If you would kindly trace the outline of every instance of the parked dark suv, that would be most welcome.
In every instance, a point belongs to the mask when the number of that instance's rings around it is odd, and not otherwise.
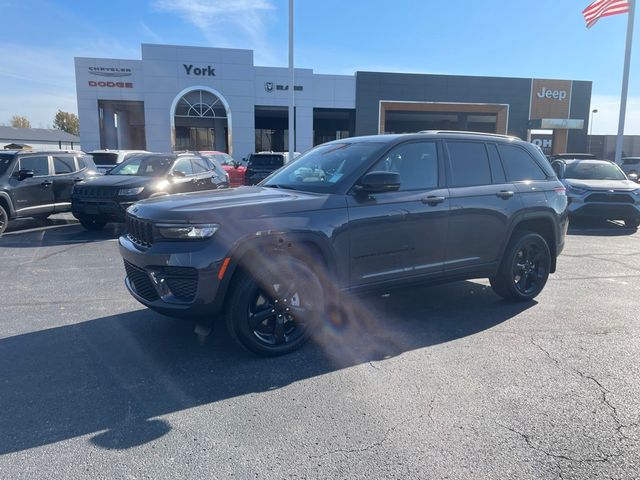
[[[457,132],[425,132],[418,134],[373,136],[338,140],[314,148],[280,170],[259,186],[143,201],[128,210],[127,233],[118,240],[126,271],[126,287],[139,302],[163,314],[196,319],[206,327],[222,312],[230,332],[244,347],[261,354],[276,355],[297,349],[329,317],[340,291],[379,290],[396,286],[488,277],[496,293],[509,300],[529,301],[541,293],[563,247],[567,224],[567,194],[547,160],[535,146],[511,137]]]
[[[0,151],[0,235],[4,232],[10,220],[22,217],[30,217],[45,219],[51,214],[71,210],[71,192],[75,183],[99,175],[90,156],[78,151],[21,151]]]
[[[105,175],[78,185],[74,188],[72,198],[72,212],[84,227],[90,230],[100,230],[109,222],[124,222],[126,209],[141,199],[175,193],[183,193],[228,187],[228,178],[222,167],[216,160],[195,153],[163,154],[139,153],[119,164]]]
[[[282,152],[262,152],[251,154],[248,158],[244,179],[245,185],[254,185],[265,179],[268,176],[276,170],[282,167],[286,162],[288,155]]]

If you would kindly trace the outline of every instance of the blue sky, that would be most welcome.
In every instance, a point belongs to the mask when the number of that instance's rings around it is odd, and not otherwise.
[[[358,70],[393,71],[577,79],[594,81],[592,107],[599,110],[594,122],[594,133],[615,133],[624,50],[626,15],[605,18],[589,31],[585,27],[580,13],[590,0],[466,0],[446,2],[427,0],[296,0],[296,67],[313,68],[316,72],[350,74]],[[13,113],[26,115],[34,126],[48,126],[58,108],[76,111],[73,56],[139,58],[141,42],[245,48],[255,49],[255,64],[285,66],[287,59],[287,0],[87,0],[0,0],[4,28],[0,30],[0,123],[6,123]],[[640,135],[640,16],[636,15],[636,39],[632,62],[629,113],[626,133]]]

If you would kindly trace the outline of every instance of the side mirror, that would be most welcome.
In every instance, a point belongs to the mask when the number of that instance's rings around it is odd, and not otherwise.
[[[628,176],[629,180],[636,182],[640,181],[637,173],[630,173]]]
[[[565,177],[566,164],[561,161],[557,160],[552,163],[552,167],[556,174],[559,179],[561,179]]]
[[[375,171],[366,174],[362,179],[357,190],[368,193],[378,193],[396,191],[400,189],[400,176],[398,172]]]
[[[172,174],[175,178],[185,178],[186,176],[187,175],[183,172],[178,170],[174,170]]]
[[[233,163],[233,167],[236,169],[238,169],[241,164],[239,163],[241,162],[235,161]]]
[[[19,170],[17,176],[18,180],[21,181],[25,180],[25,179],[34,177],[35,174],[33,170]]]

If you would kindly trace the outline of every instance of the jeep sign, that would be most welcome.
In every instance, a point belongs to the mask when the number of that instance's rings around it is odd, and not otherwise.
[[[553,90],[542,87],[542,89],[535,94],[540,98],[554,99],[559,101],[563,101],[567,96],[567,90]]]
[[[188,65],[183,63],[183,66],[187,75],[202,76],[215,76],[215,69],[208,65],[200,67],[196,67],[192,64]]]

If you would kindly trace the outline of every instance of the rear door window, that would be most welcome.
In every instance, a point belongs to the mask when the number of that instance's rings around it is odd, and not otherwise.
[[[512,182],[529,181],[546,180],[547,177],[545,173],[535,160],[523,149],[519,147],[511,145],[498,145],[498,149],[508,181]]]
[[[492,184],[491,170],[488,155],[484,143],[474,142],[447,142],[449,154],[451,173],[450,185],[454,187],[462,187],[469,186],[488,185]]]
[[[174,172],[177,171],[183,172],[185,176],[193,175],[193,168],[191,163],[191,159],[188,157],[183,157],[178,159],[175,164],[173,170]]]
[[[20,158],[19,165],[19,170],[30,170],[34,172],[34,176],[45,176],[49,175],[49,171],[48,156],[30,156]]]
[[[73,173],[76,169],[75,164],[74,157],[68,156],[53,156],[54,166],[54,170],[56,175],[66,174]]]
[[[205,159],[203,158],[194,157],[193,159],[192,157],[192,165],[193,173],[196,174],[200,174],[208,172],[211,169],[209,165]]]

